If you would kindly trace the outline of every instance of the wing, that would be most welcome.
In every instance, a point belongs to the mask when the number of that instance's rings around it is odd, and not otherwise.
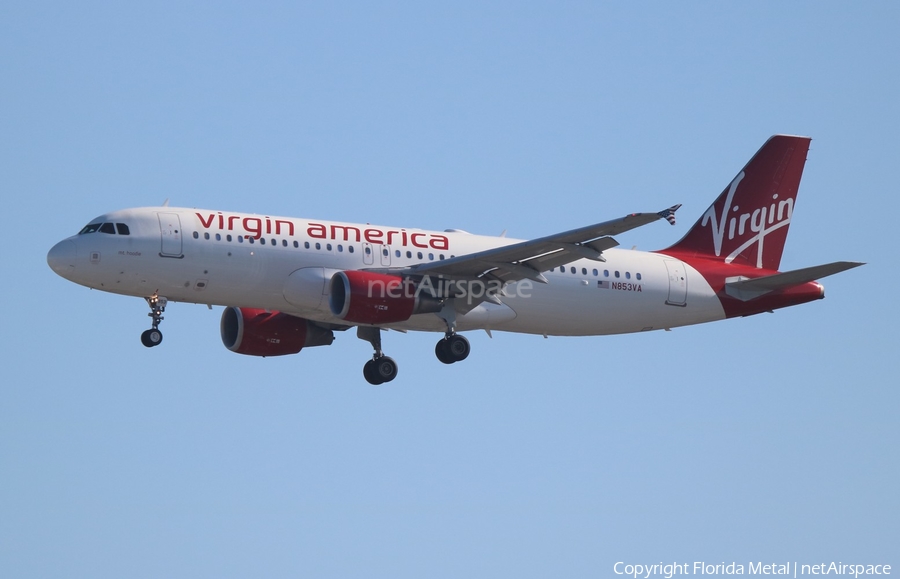
[[[408,276],[441,276],[448,279],[476,279],[489,276],[505,283],[528,279],[542,283],[548,282],[541,273],[582,258],[605,262],[602,252],[619,244],[611,236],[645,225],[660,219],[667,219],[673,226],[675,222],[674,215],[680,204],[656,213],[636,213],[621,218],[536,239],[434,262],[418,264],[393,272]]]

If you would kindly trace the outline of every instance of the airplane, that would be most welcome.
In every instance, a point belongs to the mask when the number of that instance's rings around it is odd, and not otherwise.
[[[383,330],[442,332],[434,354],[445,365],[463,361],[470,353],[470,343],[460,332],[475,330],[515,332],[548,336],[592,336],[659,330],[763,313],[824,298],[824,288],[817,280],[864,264],[842,261],[785,272],[778,271],[811,138],[776,134],[763,145],[680,241],[665,249],[649,252],[619,249],[615,236],[662,219],[674,224],[679,204],[659,212],[639,213],[531,240],[476,235],[457,229],[438,231],[173,207],[163,206],[126,209],[101,215],[48,251],[47,262],[54,272],[73,283],[108,292],[144,298],[150,307],[151,327],[140,336],[145,347],[157,347],[163,339],[159,326],[169,301],[224,306],[219,329],[224,346],[235,353],[264,357],[299,353],[304,348],[332,344],[336,333],[356,327],[358,337],[369,342],[375,353],[363,366],[364,379],[374,385],[392,381],[398,375],[397,363],[382,351]]]

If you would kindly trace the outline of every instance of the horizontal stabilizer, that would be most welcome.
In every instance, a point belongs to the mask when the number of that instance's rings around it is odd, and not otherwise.
[[[726,280],[725,290],[728,295],[743,301],[748,301],[768,293],[786,289],[848,270],[865,264],[864,263],[854,262],[835,262],[786,272],[763,277],[750,279],[741,277]]]

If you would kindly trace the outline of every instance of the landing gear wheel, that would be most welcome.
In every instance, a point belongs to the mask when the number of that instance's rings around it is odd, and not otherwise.
[[[383,356],[369,361],[364,365],[363,372],[365,378],[370,384],[377,385],[391,381],[396,377],[398,370],[396,362],[391,357]]]
[[[144,331],[141,335],[141,341],[144,346],[149,348],[154,347],[158,345],[162,342],[163,336],[161,332],[157,329],[151,329]]]
[[[375,374],[383,383],[392,381],[397,376],[398,370],[397,364],[391,357],[384,356],[375,360]]]
[[[435,349],[436,356],[443,364],[451,364],[466,359],[470,352],[470,345],[468,341],[465,337],[459,335],[453,334],[437,342]]]
[[[456,362],[461,361],[467,358],[470,352],[470,345],[467,339],[463,336],[454,334],[447,339],[447,350],[451,358]]]
[[[366,381],[373,385],[378,385],[382,383],[375,374],[375,360],[370,360],[365,363],[363,369],[363,373]]]
[[[451,364],[455,362],[450,355],[448,349],[448,340],[445,338],[438,341],[435,346],[435,354],[439,361],[445,364]]]

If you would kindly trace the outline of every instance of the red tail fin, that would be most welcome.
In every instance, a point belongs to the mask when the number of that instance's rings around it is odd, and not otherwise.
[[[793,136],[777,135],[770,138],[681,240],[663,253],[670,251],[684,255],[717,258],[727,263],[737,263],[776,271],[779,266],[811,138]]]

